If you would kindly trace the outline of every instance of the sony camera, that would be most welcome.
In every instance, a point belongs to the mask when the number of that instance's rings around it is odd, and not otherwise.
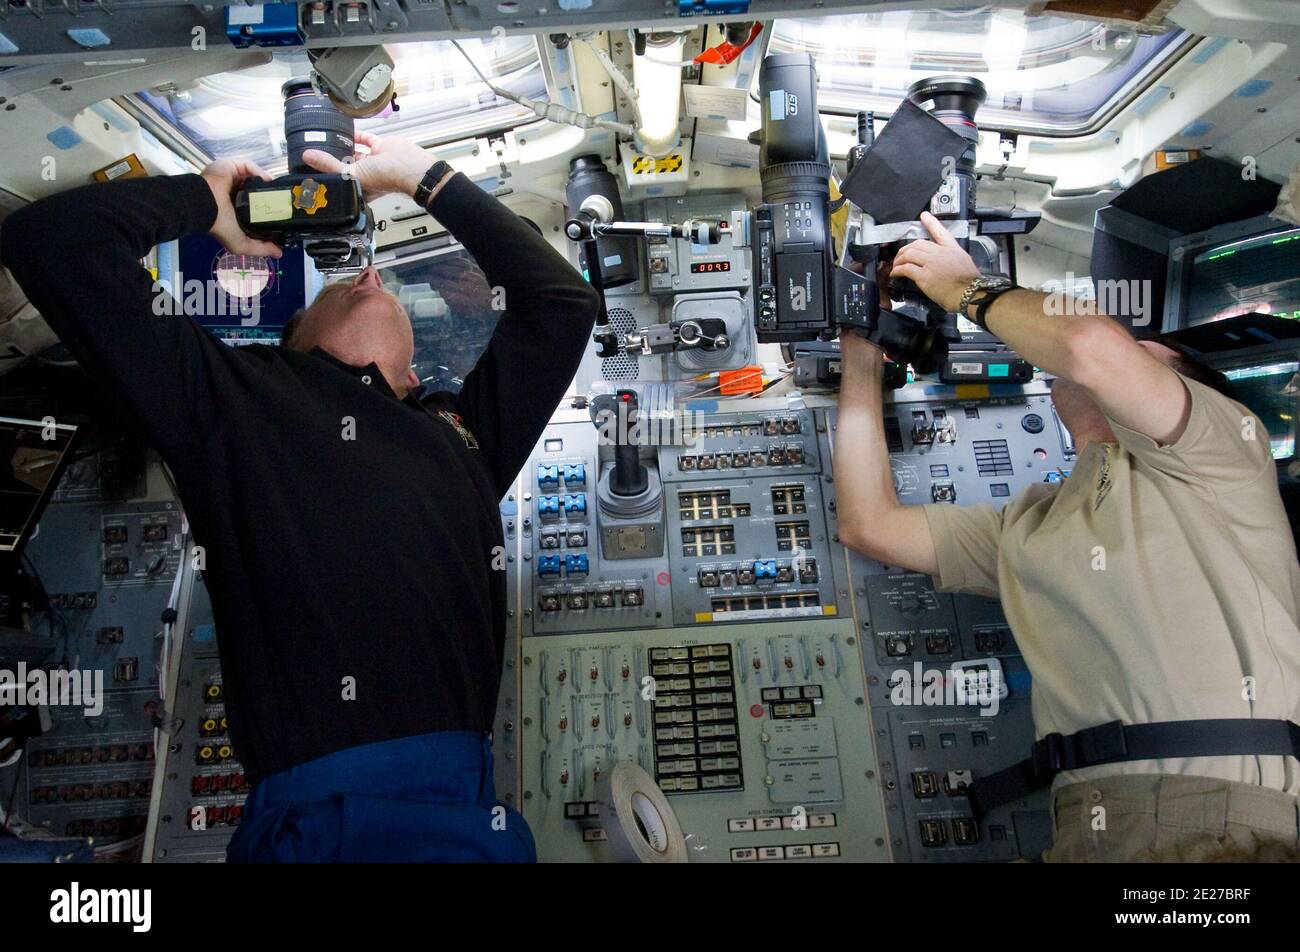
[[[320,271],[331,273],[361,272],[370,262],[372,253],[373,218],[355,178],[344,173],[328,174],[315,171],[302,160],[303,151],[317,149],[349,163],[354,153],[354,122],[327,96],[318,91],[310,78],[289,79],[283,86],[285,139],[288,156],[288,173],[268,182],[248,180],[234,198],[238,222],[247,235],[285,245],[301,245]]]

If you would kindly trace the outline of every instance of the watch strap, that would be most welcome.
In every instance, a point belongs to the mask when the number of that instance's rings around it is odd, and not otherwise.
[[[975,312],[971,320],[982,330],[988,332],[987,321],[987,313],[993,302],[1004,294],[1016,289],[1016,285],[1009,285],[1002,287],[981,289],[972,302],[975,306]]]
[[[422,207],[427,209],[429,204],[433,197],[433,191],[438,185],[453,169],[447,161],[439,160],[428,169],[415,189],[414,196],[415,201]]]

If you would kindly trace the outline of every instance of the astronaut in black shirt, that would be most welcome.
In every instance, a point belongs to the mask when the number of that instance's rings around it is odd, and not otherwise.
[[[156,308],[157,286],[139,262],[151,247],[189,233],[210,232],[233,253],[279,256],[279,249],[240,232],[230,198],[246,178],[267,175],[251,163],[223,160],[194,175],[122,180],[58,192],[10,215],[0,233],[0,258],[79,362],[111,386],[128,417],[171,468],[197,543],[205,548],[204,578],[214,610],[232,744],[253,786],[228,856],[233,860],[530,860],[535,854],[524,819],[494,798],[489,740],[503,661],[506,601],[500,503],[570,385],[589,340],[600,299],[575,268],[534,229],[460,173],[440,174],[425,207],[474,258],[505,305],[488,346],[458,392],[424,392],[411,370],[413,340],[410,319],[373,270],[330,286],[302,312],[287,347],[223,345],[177,309]],[[413,196],[433,157],[411,143],[358,134],[369,151],[351,167],[368,198],[399,191]],[[321,171],[339,171],[333,158],[309,151],[304,158]]]

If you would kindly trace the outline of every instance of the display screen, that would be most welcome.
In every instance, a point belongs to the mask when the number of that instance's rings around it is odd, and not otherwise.
[[[0,417],[0,458],[5,462],[0,468],[0,552],[16,552],[30,533],[54,488],[60,474],[69,461],[68,453],[77,431],[73,426],[55,424],[51,421],[27,421]]]
[[[731,270],[731,262],[728,260],[712,261],[692,262],[690,265],[690,272],[694,274],[709,273],[727,272]]]
[[[1238,401],[1244,404],[1258,416],[1267,428],[1273,459],[1290,459],[1296,452],[1296,421],[1297,395],[1300,391],[1300,361],[1289,360],[1225,369],[1224,373],[1233,383]]]
[[[1201,252],[1193,259],[1188,285],[1186,318],[1182,326],[1190,326],[1249,313],[1266,313],[1292,319],[1300,319],[1300,227],[1216,245]]]
[[[229,253],[216,239],[206,233],[182,236],[174,246],[164,245],[159,247],[159,283],[171,293],[170,313],[188,315],[228,345],[278,342],[286,322],[306,304],[309,266],[301,246],[286,247],[281,258]]]

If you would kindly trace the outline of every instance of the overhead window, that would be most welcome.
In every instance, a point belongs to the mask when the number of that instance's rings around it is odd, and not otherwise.
[[[1196,38],[1181,31],[1149,37],[1089,21],[1026,15],[1021,11],[984,8],[964,10],[897,11],[774,21],[769,52],[807,51],[815,58],[819,79],[819,107],[825,112],[892,111],[913,81],[944,72],[973,75],[984,83],[990,95],[977,117],[982,126],[1069,135],[1089,130],[1122,98],[1145,85],[1169,58]]]
[[[486,277],[469,253],[457,246],[430,251],[406,251],[396,261],[378,266],[385,287],[396,295],[411,319],[415,346],[413,368],[422,384],[433,391],[444,390],[457,392],[487,346],[502,312]]]
[[[139,95],[168,124],[212,158],[250,158],[272,171],[283,170],[286,160],[280,87],[291,76],[306,76],[310,66],[305,53],[278,54],[273,61],[259,67],[206,76],[187,88],[154,90]],[[357,128],[383,135],[401,135],[423,144],[452,141],[533,118],[532,113],[492,92],[450,41],[391,44],[387,48],[394,61],[398,111],[356,122]],[[488,40],[466,39],[459,43],[494,85],[533,99],[547,99],[545,79],[535,39],[529,35]]]

